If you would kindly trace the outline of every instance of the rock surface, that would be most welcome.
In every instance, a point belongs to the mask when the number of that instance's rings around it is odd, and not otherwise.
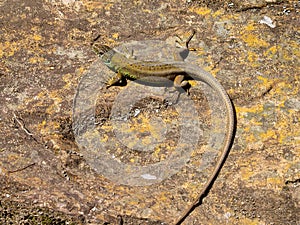
[[[237,119],[237,129],[233,146],[220,174],[203,203],[186,220],[184,224],[299,224],[300,168],[300,86],[299,1],[205,1],[138,1],[48,0],[44,1],[22,0],[1,0],[0,5],[0,99],[1,103],[0,120],[0,224],[77,224],[171,224],[191,203],[200,191],[214,166],[208,167],[206,177],[197,171],[199,153],[178,173],[158,184],[136,187],[118,184],[97,173],[86,160],[76,142],[72,127],[73,100],[81,79],[97,59],[89,44],[98,36],[101,43],[114,46],[134,40],[170,40],[176,35],[185,38],[191,29],[196,29],[196,36],[190,43],[198,57],[198,63],[217,78],[227,91],[235,106]],[[168,128],[179,128],[174,124],[168,124],[158,131],[151,123],[153,115],[161,117],[159,121],[176,121],[176,111],[158,100],[147,99],[135,106],[131,127],[140,133],[140,140],[153,141],[145,138]],[[153,154],[122,151],[123,147],[118,146],[110,153],[123,162],[147,164],[163,160],[167,157],[178,137],[171,133],[167,137],[168,145],[162,145]],[[125,87],[113,87],[101,93],[102,98],[97,100],[96,119],[99,130],[107,132],[106,141],[112,140],[110,135],[114,135],[111,125],[107,123],[115,97]],[[201,110],[201,97],[191,91],[192,98],[196,99],[196,107]],[[146,179],[155,179],[151,174],[145,174]],[[203,110],[202,120],[208,111]]]

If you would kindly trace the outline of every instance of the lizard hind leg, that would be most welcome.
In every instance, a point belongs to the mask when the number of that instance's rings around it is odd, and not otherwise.
[[[184,75],[177,75],[174,80],[173,87],[175,90],[169,92],[174,93],[172,97],[170,98],[166,98],[166,100],[172,104],[176,104],[178,101],[180,97],[180,95],[186,92],[188,96],[189,94],[190,83],[186,80],[184,80]]]
[[[183,75],[177,75],[174,80],[174,87],[180,92],[183,88],[184,92],[185,90],[188,96],[189,94],[189,89],[191,85],[190,84],[186,79],[185,81],[185,76]]]

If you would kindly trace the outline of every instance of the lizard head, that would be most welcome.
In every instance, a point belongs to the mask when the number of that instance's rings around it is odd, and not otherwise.
[[[94,51],[104,62],[105,63],[109,63],[112,57],[115,53],[115,51],[113,49],[106,45],[103,45],[98,43],[94,43],[93,42],[92,47]]]
[[[102,55],[111,50],[111,48],[109,46],[100,44],[98,43],[94,43],[93,42],[92,47],[95,53],[101,57]]]

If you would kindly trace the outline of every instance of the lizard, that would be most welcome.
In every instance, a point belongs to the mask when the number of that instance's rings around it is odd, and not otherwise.
[[[221,84],[209,73],[197,66],[188,65],[183,61],[166,62],[154,61],[138,61],[138,60],[126,57],[125,55],[106,45],[97,44],[94,40],[92,44],[93,49],[102,60],[107,67],[116,73],[116,75],[109,79],[106,84],[107,88],[117,84],[124,79],[135,80],[144,79],[142,84],[147,85],[155,85],[161,82],[160,78],[166,78],[174,82],[174,87],[185,87],[189,84],[189,80],[198,80],[203,82],[210,86],[221,98],[225,105],[227,113],[226,134],[225,141],[222,150],[222,152],[212,173],[202,190],[191,204],[176,221],[174,225],[180,225],[197,206],[201,204],[203,199],[208,193],[220,171],[223,164],[229,152],[234,136],[235,117],[233,105],[227,93]],[[186,47],[188,50],[188,44],[196,32],[193,32],[187,40],[186,43]]]

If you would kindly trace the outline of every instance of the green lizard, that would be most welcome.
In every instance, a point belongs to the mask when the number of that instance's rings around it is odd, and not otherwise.
[[[225,104],[227,112],[226,135],[224,145],[222,149],[222,153],[212,174],[209,178],[203,189],[194,201],[176,222],[175,225],[180,225],[185,219],[196,207],[202,203],[202,199],[206,196],[208,192],[215,180],[229,152],[233,140],[235,120],[233,106],[230,99],[225,90],[217,80],[210,74],[197,66],[189,65],[182,61],[169,62],[165,63],[157,61],[140,61],[130,58],[129,58],[115,50],[105,45],[98,45],[97,43],[93,43],[93,49],[101,58],[105,64],[110,69],[117,74],[107,82],[107,88],[117,84],[123,79],[127,79],[134,80],[143,79],[143,83],[147,85],[156,85],[162,81],[160,78],[165,78],[174,81],[174,87],[187,87],[189,80],[198,80],[203,82],[210,86],[222,99]],[[186,42],[186,46],[188,49],[188,44],[195,32],[193,32]]]

